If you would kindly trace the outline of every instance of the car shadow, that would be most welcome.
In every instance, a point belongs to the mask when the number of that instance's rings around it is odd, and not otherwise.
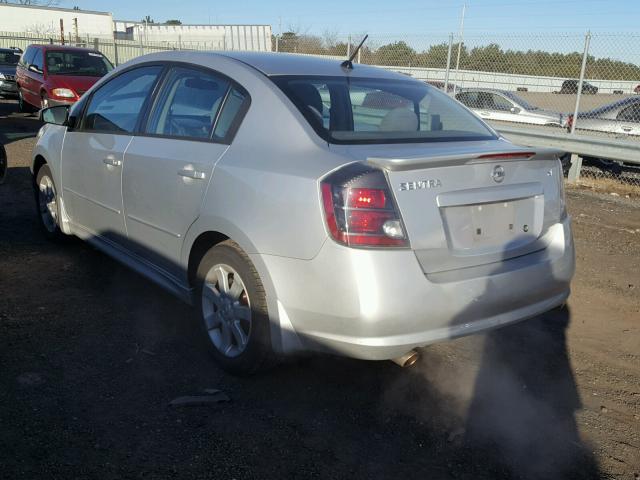
[[[7,316],[21,319],[20,328],[4,329],[6,346],[0,354],[4,366],[0,384],[8,408],[1,413],[0,450],[12,453],[7,472],[74,472],[95,477],[164,476],[176,471],[206,477],[216,470],[237,478],[392,478],[409,477],[437,479],[597,478],[599,468],[578,435],[575,414],[580,405],[564,338],[570,319],[569,309],[559,310],[500,330],[422,349],[422,359],[416,367],[403,369],[390,362],[365,362],[329,355],[313,355],[291,358],[266,373],[246,379],[222,373],[208,356],[192,310],[135,273],[79,241],[60,247],[42,241],[27,185],[28,169],[21,169],[11,180],[16,196],[15,212],[0,211],[0,217],[14,221],[13,236],[0,238],[0,250],[7,252],[4,263],[13,258],[28,259],[28,268],[39,273],[29,278],[29,289],[12,289]],[[175,410],[168,403],[177,396],[199,394],[211,386],[225,391],[232,400],[227,404]],[[10,280],[19,285],[23,280],[12,266]],[[0,190],[3,199],[11,192]]]

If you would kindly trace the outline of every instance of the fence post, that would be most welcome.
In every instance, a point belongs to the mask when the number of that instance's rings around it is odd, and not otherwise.
[[[349,58],[350,58],[351,54],[351,35],[348,36],[347,47],[347,53],[346,57]]]
[[[590,43],[591,35],[590,31],[588,31],[585,37],[585,41],[584,50],[581,67],[579,80],[577,90],[577,94],[574,112],[573,119],[571,127],[571,134],[574,134],[577,122],[584,79],[585,74],[586,66]]]
[[[279,34],[275,36],[275,52],[279,52]]]
[[[117,42],[115,38],[114,39],[114,44],[113,42],[114,50],[114,60],[116,68],[119,64],[118,49],[118,47]]]
[[[446,69],[445,73],[444,90],[445,93],[448,93],[449,78],[450,74],[451,59],[453,40],[453,33],[450,33],[449,38],[448,50],[447,57]]]
[[[139,47],[141,57],[143,55],[144,55],[143,41],[143,37],[141,33],[139,39]]]
[[[571,154],[571,165],[569,170],[568,175],[567,181],[570,183],[574,183],[578,180],[580,176],[580,172],[582,164],[582,157],[575,154]]]
[[[182,48],[181,35],[178,35],[178,50],[182,50]]]

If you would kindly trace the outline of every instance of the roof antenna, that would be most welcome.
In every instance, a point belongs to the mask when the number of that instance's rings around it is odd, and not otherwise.
[[[366,34],[360,43],[354,50],[349,59],[346,60],[341,63],[341,67],[348,69],[353,69],[353,64],[352,62],[355,57],[362,46],[367,39],[368,38],[368,34]]]

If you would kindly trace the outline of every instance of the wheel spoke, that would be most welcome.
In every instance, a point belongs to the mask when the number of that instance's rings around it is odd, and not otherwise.
[[[215,312],[211,312],[204,316],[205,323],[207,330],[211,330],[220,327],[222,321],[219,315]]]
[[[218,288],[220,292],[228,293],[229,289],[229,280],[228,282],[229,273],[220,265],[215,272],[218,283]]]
[[[236,341],[236,343],[239,349],[242,350],[244,349],[247,343],[247,336],[243,330],[240,320],[235,320],[231,327],[231,331]]]
[[[228,292],[229,295],[232,299],[237,300],[242,292],[243,292],[245,288],[239,277],[235,276],[232,284]]]
[[[248,322],[251,320],[251,311],[249,307],[244,305],[236,304],[233,308],[234,314],[234,318]]]
[[[220,332],[221,333],[220,340],[220,344],[219,349],[227,356],[233,346],[232,341],[232,334],[229,327],[227,323],[223,321],[220,325],[221,325]]]
[[[206,299],[218,307],[221,305],[222,300],[220,294],[211,283],[205,282],[203,289],[203,295],[205,299]]]

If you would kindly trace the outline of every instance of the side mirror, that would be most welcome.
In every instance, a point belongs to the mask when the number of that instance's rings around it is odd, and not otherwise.
[[[513,106],[515,107],[511,107],[510,112],[514,114],[517,114],[521,112],[521,109],[517,107]]]
[[[66,105],[61,105],[59,106],[55,106],[43,109],[40,113],[40,120],[47,123],[58,125],[68,125],[69,115],[69,107]]]

